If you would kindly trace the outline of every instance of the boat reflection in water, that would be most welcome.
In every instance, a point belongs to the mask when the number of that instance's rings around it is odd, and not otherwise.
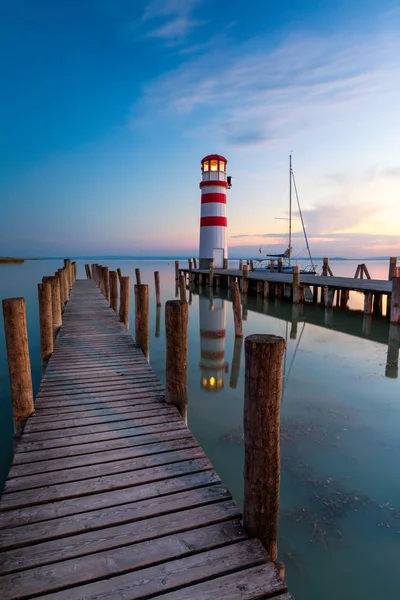
[[[228,371],[228,365],[225,360],[226,321],[225,308],[225,301],[221,298],[215,298],[211,295],[209,296],[199,296],[200,336],[201,359],[199,365],[201,373],[201,388],[210,392],[218,392],[224,388],[224,376]]]

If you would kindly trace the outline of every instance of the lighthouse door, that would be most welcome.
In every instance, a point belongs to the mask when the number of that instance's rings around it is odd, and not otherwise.
[[[213,257],[214,267],[217,268],[223,268],[224,254],[224,249],[222,248],[214,248],[213,251]]]

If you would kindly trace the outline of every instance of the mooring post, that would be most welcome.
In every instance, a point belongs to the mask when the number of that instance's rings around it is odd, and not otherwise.
[[[194,269],[198,270],[197,269],[198,267],[197,263],[197,259],[195,258],[193,258]]]
[[[72,286],[71,261],[70,259],[64,259],[64,266],[66,273],[67,279],[68,291],[68,293]],[[69,292],[68,294],[68,299],[69,297]]]
[[[67,295],[66,284],[66,280],[65,273],[64,269],[58,269],[58,272],[60,280],[60,293],[62,306],[62,310],[63,310],[68,299]]]
[[[371,315],[373,311],[373,296],[372,292],[365,292],[364,297],[364,314],[367,315]]]
[[[244,423],[245,462],[244,473],[244,504],[243,525],[249,534],[259,539],[265,547],[272,562],[277,561],[277,530],[279,503],[280,471],[280,408],[282,381],[282,361],[286,341],[281,337],[273,335],[256,335],[245,337],[245,378]]]
[[[39,321],[40,325],[40,337],[41,351],[42,367],[44,370],[49,358],[53,352],[53,323],[52,300],[52,287],[50,282],[38,284]]]
[[[53,335],[55,335],[58,329],[62,324],[61,300],[60,297],[60,287],[59,278],[55,276],[47,276],[42,278],[42,283],[49,283],[51,286],[52,310],[52,321]]]
[[[118,278],[117,271],[109,271],[109,277],[110,299],[110,306],[117,314],[118,310]]]
[[[243,267],[243,260],[241,260],[243,259],[239,260],[239,270],[242,271]]]
[[[148,284],[137,284],[134,286],[135,304],[135,340],[145,356],[148,361],[149,359],[149,309]]]
[[[73,261],[72,264],[73,282],[74,284],[77,278],[77,265],[75,261]],[[89,279],[91,279],[91,277],[90,268],[88,264],[89,275]]]
[[[25,300],[22,298],[13,298],[2,300],[4,324],[11,393],[15,433],[20,434],[25,421],[34,410],[32,382],[27,334]]]
[[[120,268],[117,268],[117,270],[118,280],[121,281],[122,273]]]
[[[302,290],[300,284],[300,268],[298,265],[294,265],[296,266],[293,266],[293,278],[292,291],[293,303],[296,304],[300,303],[303,301],[303,297]]]
[[[192,274],[193,267],[193,263],[192,259],[188,259],[189,275],[189,284],[192,284],[193,280],[193,272]]]
[[[155,287],[156,302],[156,306],[161,306],[161,302],[160,283],[160,276],[159,271],[155,271],[154,273]]]
[[[243,269],[242,286],[242,293],[245,295],[247,295],[248,291],[249,281],[248,277],[249,271],[249,265],[243,265]]]
[[[231,284],[232,299],[232,303],[234,319],[235,333],[235,337],[243,337],[242,314],[241,301],[238,283],[236,281]]]
[[[341,309],[345,309],[347,308],[347,304],[349,300],[350,290],[346,289],[342,289],[341,292],[340,303],[340,307]]]
[[[313,288],[313,303],[316,304],[318,303],[318,286],[314,285]]]
[[[175,260],[175,280],[179,280],[179,274],[180,276],[179,269],[179,261],[177,260]]]
[[[228,270],[228,258],[224,258],[223,261],[223,268],[224,270]]]
[[[91,267],[92,271],[92,276],[93,280],[97,283],[96,266],[97,265],[93,263]]]
[[[168,300],[165,306],[166,355],[166,402],[175,405],[186,422],[187,419],[187,404],[188,400],[187,385],[187,367],[188,345],[188,303],[177,300]]]
[[[396,271],[397,263],[397,257],[390,257],[389,268],[388,280],[392,280],[395,275]]]
[[[214,262],[212,261],[210,261],[209,268],[209,287],[212,288],[213,288],[214,272]]]
[[[127,328],[129,328],[129,304],[130,280],[129,276],[122,276],[120,282],[120,298],[119,317],[120,321],[124,323]]]
[[[140,269],[138,268],[135,269],[136,283],[137,285],[141,285],[141,278]]]
[[[278,268],[278,272],[282,272],[283,264],[283,260],[281,257],[277,259]]]
[[[179,284],[180,296],[180,300],[183,302],[187,302],[186,295],[186,284],[184,275],[180,275],[179,278]]]
[[[110,303],[110,291],[109,272],[109,268],[107,267],[103,267],[103,271],[104,289],[104,296],[108,303]]]

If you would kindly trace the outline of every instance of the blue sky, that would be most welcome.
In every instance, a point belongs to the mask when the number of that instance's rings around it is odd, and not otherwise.
[[[293,164],[313,255],[374,256],[400,253],[400,115],[400,7],[396,0],[237,1],[233,0],[90,0],[62,2],[15,0],[1,3],[0,36],[1,115],[0,254],[32,256],[118,254],[130,255],[197,254],[200,204],[200,158],[214,152],[226,155],[234,184],[227,201],[230,255],[252,254],[261,244],[264,251],[284,245],[288,190],[288,154],[293,150]],[[300,254],[304,248],[298,218],[294,222],[295,252]]]

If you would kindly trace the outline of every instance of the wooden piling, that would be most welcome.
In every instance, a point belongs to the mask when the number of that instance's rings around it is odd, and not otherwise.
[[[118,312],[118,276],[117,271],[110,271],[109,274],[110,301],[110,306],[117,314]]]
[[[389,333],[387,355],[387,360],[385,370],[385,376],[391,378],[397,378],[398,376],[399,344],[400,346],[400,325],[391,323],[389,327]]]
[[[346,289],[342,289],[341,291],[340,302],[340,308],[342,309],[346,309],[349,299],[350,291]]]
[[[4,324],[11,393],[14,421],[15,433],[20,434],[25,421],[34,410],[32,382],[27,334],[25,300],[22,297],[2,300]]]
[[[77,264],[74,260],[72,263],[73,277],[73,282],[74,284],[77,278]],[[90,267],[88,264],[89,272],[89,279],[93,278],[91,276]]]
[[[141,285],[141,278],[140,269],[138,268],[135,269],[136,283],[137,285]]]
[[[328,270],[329,262],[329,258],[325,257],[323,258],[322,275],[323,276],[328,276]]]
[[[42,279],[42,283],[49,283],[51,286],[52,308],[52,327],[54,335],[62,324],[61,297],[60,299],[60,281],[59,277],[55,276],[47,276]]]
[[[381,316],[382,314],[382,294],[378,293],[374,293],[373,306],[373,314],[377,316]]]
[[[283,260],[281,257],[277,259],[278,267],[278,272],[282,272],[283,266]]]
[[[224,258],[223,263],[223,268],[224,270],[228,270],[229,266],[228,268],[228,258]]]
[[[250,535],[259,539],[265,547],[272,562],[277,561],[277,528],[279,504],[280,470],[280,409],[282,378],[282,362],[285,346],[284,338],[273,335],[255,335],[245,337],[245,379],[244,424],[245,462],[244,475],[244,506],[243,523],[245,528]]]
[[[103,271],[104,293],[105,298],[110,304],[110,291],[109,272],[109,268],[104,266],[102,271]]]
[[[243,260],[239,260],[239,270],[242,271],[243,267]]]
[[[188,259],[189,273],[189,284],[192,284],[193,280],[193,272],[192,274],[193,268],[193,263],[192,259]]]
[[[180,300],[183,302],[187,302],[186,295],[186,284],[184,275],[180,275],[179,278],[179,284],[180,296]]]
[[[268,282],[266,281],[264,281],[263,287],[263,291],[264,299],[267,300],[269,299],[270,293],[270,287]]]
[[[400,323],[400,268],[397,267],[392,278],[392,285],[391,308],[391,314],[390,319],[391,323]]]
[[[318,303],[318,286],[314,285],[313,288],[313,303],[316,304]]]
[[[274,259],[270,259],[269,270],[272,272],[274,272],[275,268],[274,263],[275,263]]]
[[[391,281],[395,275],[396,271],[397,263],[397,257],[390,257],[389,268],[388,280],[390,280]]]
[[[193,262],[194,268],[195,269],[197,270],[198,266],[197,263],[197,259],[195,258],[193,258]]]
[[[296,266],[293,266],[293,280],[292,289],[293,303],[296,304],[300,303],[303,301],[303,297],[302,290],[300,284],[300,268],[298,265],[294,265]]]
[[[64,259],[64,267],[66,272],[68,291],[68,299],[69,297],[69,291],[72,287],[72,279],[71,260],[69,259]]]
[[[333,306],[334,300],[335,289],[330,287],[325,287],[325,307],[330,308],[334,307]]]
[[[372,292],[366,292],[364,295],[364,314],[367,315],[371,315],[373,311],[373,296]]]
[[[179,270],[179,262],[177,259],[175,262],[175,280],[179,280],[179,275],[180,277]]]
[[[168,300],[165,306],[166,355],[166,402],[175,405],[186,421],[187,413],[187,404],[188,400],[187,387],[187,367],[188,345],[188,303],[177,300]]]
[[[58,271],[60,279],[60,288],[61,294],[62,310],[68,300],[67,286],[66,275],[65,271],[62,267],[62,269],[58,269]]]
[[[159,271],[155,271],[154,274],[155,285],[156,303],[157,306],[161,306],[161,302],[160,283],[160,278]]]
[[[52,287],[50,282],[38,284],[38,296],[39,312],[40,334],[41,356],[43,367],[47,364],[49,358],[53,352],[53,323],[52,300]]]
[[[161,305],[157,305],[156,308],[156,316],[155,333],[155,337],[158,338],[160,337],[160,333],[161,313]]]
[[[214,274],[214,262],[212,261],[210,261],[209,270],[209,287],[212,288],[213,288]]]
[[[119,282],[120,282],[122,277],[122,273],[120,268],[117,268],[117,273]]]
[[[242,292],[245,296],[248,292],[249,281],[248,279],[249,269],[249,265],[244,265],[243,268],[242,287]]]
[[[120,298],[119,317],[120,321],[124,323],[127,328],[129,328],[129,302],[130,284],[130,280],[129,276],[122,276],[120,282]]]
[[[235,333],[235,337],[242,337],[243,335],[242,316],[242,312],[241,301],[238,283],[236,281],[231,284],[232,302],[233,311],[234,319]]]
[[[138,344],[147,360],[149,360],[149,309],[148,284],[137,284],[134,286],[135,304],[135,339],[137,346]]]

